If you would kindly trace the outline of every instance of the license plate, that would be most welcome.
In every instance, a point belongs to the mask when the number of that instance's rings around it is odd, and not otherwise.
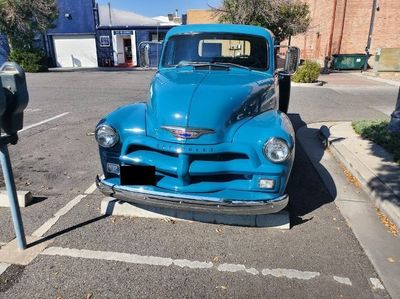
[[[120,171],[120,175],[121,185],[155,185],[156,181],[155,170],[155,166],[144,166],[124,165],[126,166],[121,166]]]

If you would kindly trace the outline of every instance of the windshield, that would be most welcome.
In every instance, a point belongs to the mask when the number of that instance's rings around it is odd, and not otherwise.
[[[180,65],[206,63],[226,63],[232,66],[236,65],[258,70],[268,70],[268,48],[267,41],[264,37],[240,34],[212,33],[199,33],[197,34],[177,35],[170,38],[167,42],[162,61],[162,67],[174,67]]]

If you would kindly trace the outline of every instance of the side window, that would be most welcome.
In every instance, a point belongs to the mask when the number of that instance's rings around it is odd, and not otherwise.
[[[165,47],[165,53],[164,55],[166,64],[171,65],[173,65],[174,60],[174,56],[175,42],[174,40],[170,40],[164,45]]]

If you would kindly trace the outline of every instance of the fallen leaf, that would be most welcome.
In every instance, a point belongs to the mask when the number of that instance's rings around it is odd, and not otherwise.
[[[116,218],[112,217],[111,219],[111,223],[115,224],[116,222]]]
[[[217,256],[216,255],[213,259],[214,262],[218,262],[219,261],[219,257]]]
[[[395,258],[393,257],[388,257],[387,260],[391,263],[395,263]]]
[[[168,223],[174,224],[177,222],[173,219],[169,218],[163,218],[164,221]]]
[[[94,294],[91,293],[87,294],[86,299],[93,299],[93,295]]]
[[[223,233],[223,228],[221,227],[222,228],[217,228],[215,231],[218,233]]]
[[[399,230],[394,222],[393,222],[378,208],[376,208],[376,211],[381,222],[388,230],[393,236],[398,236],[399,234]]]

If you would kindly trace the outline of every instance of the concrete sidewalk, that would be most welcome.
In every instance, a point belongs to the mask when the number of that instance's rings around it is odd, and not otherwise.
[[[356,76],[368,79],[368,80],[378,82],[389,84],[395,86],[399,86],[400,88],[400,76],[397,72],[387,73],[379,73],[371,72],[367,71],[369,72],[352,72],[349,74]]]
[[[368,140],[363,139],[354,132],[350,122],[343,122],[339,123],[333,123],[327,124],[330,136],[327,136],[332,154],[347,167],[360,182],[364,190],[374,201],[376,206],[392,219],[399,229],[400,225],[400,166],[394,162],[394,158],[381,147]]]
[[[329,151],[325,149],[319,138],[321,126],[326,125],[330,127],[335,133],[344,135],[342,131],[336,131],[336,126],[339,126],[350,123],[341,123],[317,123],[309,124],[299,129],[296,133],[296,138],[319,174],[327,189],[334,199],[336,205],[353,231],[363,249],[371,261],[392,298],[400,298],[400,286],[398,282],[400,275],[400,238],[389,232],[379,218],[377,213],[375,204],[370,199],[368,194],[363,190],[346,174],[347,170],[338,161],[342,162],[353,171],[349,163],[350,158],[352,163],[355,163],[355,159],[346,154],[346,161],[344,158],[332,155],[335,146],[340,142],[344,142],[347,137],[339,137],[334,142],[333,135],[330,140],[332,144]],[[362,151],[352,154],[357,155]],[[348,142],[356,142],[354,140]]]

